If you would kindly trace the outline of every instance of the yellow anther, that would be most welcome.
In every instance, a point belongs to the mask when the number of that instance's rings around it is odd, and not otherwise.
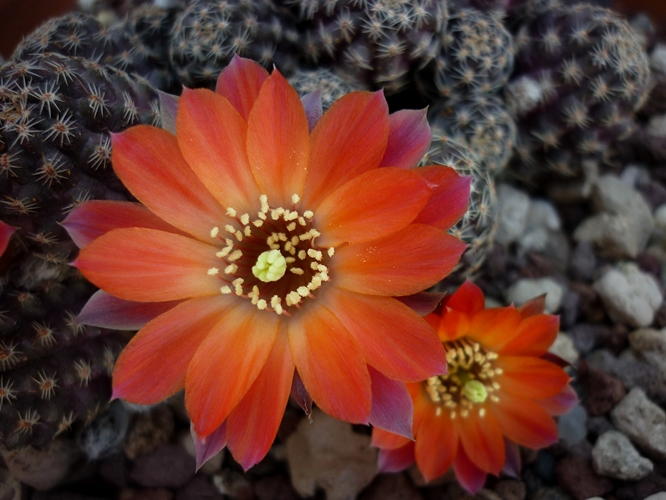
[[[479,415],[479,417],[483,418],[485,416],[486,412],[485,408],[480,408],[478,413]]]
[[[266,300],[262,299],[260,299],[257,303],[256,305],[259,310],[263,310],[267,308],[267,304]]]
[[[250,237],[252,233],[251,227],[249,226],[245,226],[243,232],[245,237]]]
[[[211,276],[217,275],[219,273],[219,269],[214,267],[209,269],[208,268],[207,274]]]
[[[294,222],[291,223],[287,225],[287,230],[291,232],[292,231],[294,231],[296,227],[296,223]]]
[[[245,213],[240,218],[241,223],[244,225],[248,225],[250,221],[250,217],[249,214]]]
[[[301,287],[298,287],[297,292],[300,296],[304,297],[308,296],[310,292],[307,287],[303,286],[299,286]]]
[[[219,228],[217,227],[213,227],[211,230],[210,234],[211,238],[216,238],[219,233]]]
[[[229,264],[225,269],[225,274],[235,274],[236,270],[237,272],[238,266],[235,264]]]
[[[303,275],[304,273],[303,269],[294,267],[292,267],[291,269],[290,267],[290,272],[297,275]]]
[[[312,219],[314,215],[314,213],[312,211],[308,210],[304,212],[303,215],[305,218]]]
[[[327,253],[329,257],[333,257],[334,253],[335,253],[335,249],[332,247],[330,247],[327,252]]]
[[[256,263],[252,268],[253,275],[264,282],[272,282],[277,281],[284,276],[286,272],[287,264],[285,259],[278,249],[268,250],[259,255]]]
[[[236,217],[237,213],[236,210],[231,207],[228,207],[226,211],[226,214],[231,217]]]
[[[228,233],[234,234],[236,231],[235,227],[233,225],[229,224],[225,225],[225,231],[230,232]]]
[[[307,255],[305,250],[300,250],[298,253],[298,258],[301,260],[305,260],[305,259]]]
[[[232,252],[228,259],[228,261],[233,262],[241,258],[242,256],[242,251],[240,250],[234,250],[236,251]]]
[[[298,194],[293,194],[291,198],[292,202],[292,203],[297,204],[300,200],[300,198]]]
[[[220,292],[223,294],[231,294],[232,292],[231,288],[230,287],[225,285],[226,286],[221,287]]]

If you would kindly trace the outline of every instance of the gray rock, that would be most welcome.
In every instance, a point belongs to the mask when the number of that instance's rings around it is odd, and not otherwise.
[[[561,229],[561,219],[555,207],[549,200],[543,199],[533,199],[531,201],[527,218],[527,228],[529,229],[537,227],[542,227],[548,230],[557,231]]]
[[[654,220],[654,234],[660,239],[664,239],[666,236],[666,203],[656,208],[653,214]]]
[[[499,184],[497,187],[498,205],[497,220],[498,225],[495,240],[500,244],[507,245],[515,241],[522,235],[525,230],[530,206],[530,197],[525,193],[508,184]]]
[[[564,293],[564,289],[562,285],[553,279],[548,277],[534,279],[522,279],[513,284],[506,292],[506,302],[521,305],[530,300],[545,293],[546,299],[545,312],[551,313],[556,311],[560,307]]]
[[[618,177],[611,175],[604,175],[597,180],[592,191],[592,201],[594,207],[599,213],[583,221],[575,231],[573,236],[576,241],[588,241],[595,244],[601,256],[613,259],[634,258],[645,249],[654,225],[650,208],[639,192],[626,184]]]
[[[572,365],[576,364],[579,358],[579,354],[575,347],[574,343],[570,336],[563,332],[559,332],[552,346],[550,347],[549,352],[558,356],[568,362]]]
[[[654,115],[649,121],[646,128],[647,132],[652,135],[658,137],[666,137],[666,115]]]
[[[626,324],[632,327],[646,327],[652,323],[655,313],[663,301],[662,293],[655,280],[650,274],[644,273],[632,262],[609,269],[594,283],[594,287],[599,294],[609,316],[615,321]]]
[[[642,389],[636,387],[629,392],[611,412],[611,419],[616,428],[623,433],[649,456],[658,459],[666,459],[666,413],[658,406],[648,399]]]
[[[139,456],[135,460],[130,473],[130,478],[139,485],[151,488],[166,488],[175,489],[183,487],[194,477],[196,466],[195,459],[179,446],[170,444],[165,444],[157,447],[150,452]]]
[[[571,446],[585,439],[587,432],[587,414],[585,409],[582,405],[578,404],[567,413],[558,418],[558,437],[567,444]]]
[[[645,360],[647,363],[661,371],[662,377],[666,379],[666,329],[660,331],[653,329],[640,329],[633,332],[629,335],[629,341],[632,348],[639,354],[639,358]]]
[[[659,43],[655,45],[655,46],[649,56],[649,63],[651,68],[658,71],[662,73],[666,73],[666,45]]]
[[[666,492],[661,492],[654,494],[647,497],[643,500],[666,500]]]
[[[599,437],[596,442],[592,451],[592,463],[595,470],[598,474],[616,479],[636,481],[643,478],[653,470],[653,465],[651,461],[641,456],[633,446],[627,437],[620,432],[614,431],[608,431]]]
[[[23,500],[22,487],[18,480],[10,474],[9,470],[3,467],[0,467],[0,500]]]

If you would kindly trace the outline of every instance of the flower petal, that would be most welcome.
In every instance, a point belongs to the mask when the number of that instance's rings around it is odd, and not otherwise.
[[[412,431],[413,417],[413,405],[411,397],[404,383],[389,379],[380,372],[368,365],[372,388],[372,407],[369,419],[371,425],[399,434],[411,439],[413,435]]]
[[[331,273],[337,286],[356,292],[377,295],[408,295],[426,289],[442,279],[452,271],[466,247],[461,241],[433,227],[421,224],[412,224],[388,237],[364,243],[347,245],[336,251],[335,256],[331,261]]]
[[[419,416],[419,422],[415,432],[416,437],[415,450],[416,461],[421,472],[426,480],[430,481],[444,474],[451,466],[457,454],[462,448],[459,444],[458,436],[454,424],[450,418],[449,411],[445,409],[440,415],[436,415],[436,406],[430,402],[427,396],[421,395],[415,402],[415,411]]]
[[[97,290],[90,298],[77,317],[77,321],[82,324],[103,328],[133,331],[138,330],[157,317],[171,309],[180,303],[179,301],[159,302],[137,302],[120,299],[101,290]]]
[[[378,455],[378,472],[383,473],[392,473],[399,472],[406,469],[414,463],[415,459],[415,443],[410,441],[403,447],[395,449],[380,449]]]
[[[179,96],[166,93],[158,89],[158,94],[160,109],[161,128],[166,130],[172,134],[176,135],[176,119],[179,100]]]
[[[483,471],[498,475],[502,469],[505,459],[504,437],[498,424],[493,415],[483,408],[486,413],[483,417],[476,415],[477,409],[473,408],[467,418],[458,418],[456,425],[458,426],[461,443],[469,459]]]
[[[407,169],[415,167],[426,153],[431,141],[431,130],[427,120],[427,110],[409,110],[405,109],[392,113],[389,117],[390,126],[387,147],[379,167],[385,167],[389,166]]]
[[[364,172],[378,167],[385,152],[390,128],[387,104],[382,91],[373,93],[365,92],[352,92],[336,101],[317,123],[311,135],[308,173],[304,195],[305,206],[315,205],[344,183]]]
[[[547,352],[555,340],[559,331],[559,317],[554,315],[538,314],[523,319],[519,326],[512,335],[507,335],[507,341],[498,348],[499,352],[504,355],[506,354],[520,356],[533,356],[538,357]]]
[[[226,422],[223,422],[213,433],[201,439],[197,434],[192,424],[190,425],[190,429],[194,444],[196,460],[196,466],[197,470],[203,466],[208,460],[220,452],[227,445],[227,435]]]
[[[247,123],[230,102],[220,95],[205,89],[190,90],[185,88],[181,97],[177,119],[178,143],[183,156],[196,175],[224,208],[232,207],[240,213],[246,212],[259,203],[259,191],[251,171],[246,149]]]
[[[546,299],[546,295],[545,293],[526,302],[517,308],[523,318],[525,318],[544,313]]]
[[[186,381],[185,404],[196,431],[201,436],[205,437],[214,431],[228,416],[246,394],[265,365],[277,337],[280,319],[274,313],[259,311],[247,301],[243,301],[235,308],[228,311],[211,330],[200,345],[188,367]]]
[[[383,429],[378,427],[373,427],[372,434],[372,446],[384,449],[390,449],[392,450],[400,448],[413,441],[405,437]]]
[[[509,439],[520,445],[535,449],[547,447],[557,441],[558,437],[557,427],[553,419],[538,403],[531,399],[502,392],[500,396],[500,401],[488,405],[500,426],[504,435]]]
[[[286,331],[279,333],[264,367],[244,397],[230,414],[227,421],[228,446],[234,458],[246,471],[265,457],[273,442],[279,427],[289,398],[294,372],[294,363],[289,349]]]
[[[439,306],[446,294],[445,292],[418,292],[415,294],[393,297],[397,300],[406,305],[420,316],[425,317],[429,315]]]
[[[465,490],[474,495],[482,489],[487,476],[486,472],[477,467],[469,458],[461,446],[455,459],[454,466],[455,475],[458,481]]]
[[[309,139],[308,121],[303,106],[297,93],[276,68],[263,85],[249,116],[247,134],[247,152],[254,177],[262,193],[271,194],[270,199],[277,198],[275,202],[280,206],[291,206],[292,194],[302,195],[308,165]]]
[[[412,172],[391,167],[364,172],[341,186],[329,195],[315,210],[315,223],[322,234],[317,241],[320,246],[336,246],[344,242],[360,243],[388,236],[405,227],[414,220],[430,197],[430,190],[421,177]]]
[[[500,384],[503,392],[507,391],[515,395],[530,398],[543,399],[559,393],[569,382],[569,377],[563,369],[551,363],[538,358],[518,356],[510,356],[500,355],[494,365],[504,370],[501,374],[495,375],[494,380]]]
[[[302,409],[307,417],[311,417],[312,413],[312,408],[313,402],[311,397],[304,385],[300,376],[297,370],[295,370],[291,388],[291,396]]]
[[[520,313],[514,307],[498,308],[486,309],[475,314],[472,319],[469,326],[468,335],[489,350],[497,351],[518,329],[521,321]]]
[[[321,297],[324,303],[342,323],[356,340],[367,362],[388,377],[396,380],[417,382],[446,372],[446,355],[442,344],[428,324],[416,313],[403,304],[391,298],[353,293],[333,286]]]
[[[218,266],[221,261],[215,257],[216,248],[188,237],[151,229],[136,228],[114,230],[102,236],[83,249],[73,264],[92,282],[109,293],[123,299],[144,302],[154,302],[178,300],[209,295],[219,295],[220,279],[207,274],[208,269]]]
[[[308,122],[308,127],[310,133],[323,114],[323,108],[321,98],[321,90],[316,90],[316,91],[305,95],[301,98],[301,102],[304,108]]]
[[[468,334],[471,322],[470,317],[466,314],[456,310],[446,310],[442,315],[438,330],[437,331],[439,339],[443,342],[451,341],[467,335]]]
[[[502,470],[503,473],[515,478],[520,479],[522,468],[520,450],[519,446],[515,443],[508,439],[504,438],[506,457],[505,465]]]
[[[484,295],[481,289],[470,281],[466,280],[445,302],[446,307],[466,314],[470,317],[479,312],[485,309],[485,300]]]
[[[233,297],[219,296],[188,300],[176,306],[155,319],[141,329],[122,352],[117,360],[113,374],[113,397],[140,404],[154,404],[163,400],[184,387],[187,366],[200,344],[213,326],[217,323],[221,314],[233,304]]]
[[[0,220],[0,256],[2,256],[8,247],[9,241],[12,235],[16,232],[17,228],[14,227],[7,224]]]
[[[420,174],[428,183],[432,190],[432,194],[430,199],[414,222],[431,225],[440,229],[447,230],[458,222],[468,210],[471,180],[471,176],[460,176],[452,168],[444,166],[428,166],[414,169],[413,171]]]
[[[68,215],[61,224],[67,231],[74,242],[79,248],[83,248],[102,235],[114,229],[137,227],[153,229],[180,234],[185,234],[169,224],[154,214],[144,206],[137,203],[102,200],[92,200],[82,204]]]
[[[560,392],[553,396],[543,399],[536,399],[537,403],[551,415],[555,415],[556,416],[565,414],[573,408],[579,401],[576,392],[570,385],[566,385]]]
[[[370,377],[365,360],[358,344],[337,318],[323,306],[317,305],[300,311],[298,315],[291,319],[289,326],[289,344],[299,373],[304,385],[314,401],[322,410],[336,418],[353,423],[367,423],[371,410],[372,395]]]
[[[231,62],[223,69],[218,78],[215,91],[229,101],[239,113],[246,122],[249,118],[251,110],[259,94],[259,92],[265,80],[269,78],[269,74],[261,65],[254,61],[234,55]]]
[[[119,134],[112,134],[112,161],[115,172],[132,194],[157,216],[175,227],[204,241],[210,241],[210,229],[219,225],[225,214],[224,209],[204,187],[181,154],[176,137],[164,130],[154,127],[140,125],[131,128]]]

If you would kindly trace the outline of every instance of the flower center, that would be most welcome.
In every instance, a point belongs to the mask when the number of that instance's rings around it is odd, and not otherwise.
[[[291,208],[269,206],[267,195],[260,195],[260,208],[253,217],[247,213],[241,215],[231,207],[226,212],[234,221],[224,227],[225,234],[216,226],[211,231],[211,237],[219,240],[225,244],[215,255],[223,261],[223,266],[209,269],[208,274],[218,276],[224,284],[220,290],[222,294],[234,294],[251,301],[259,310],[268,310],[280,314],[290,315],[302,306],[303,300],[316,298],[314,292],[330,279],[327,264],[335,252],[334,247],[317,247],[316,238],[321,235],[313,226],[314,213],[308,210],[298,211],[299,195],[293,194]]]
[[[499,398],[495,393],[500,389],[500,385],[493,378],[502,373],[502,369],[493,365],[498,358],[498,354],[485,350],[478,342],[464,338],[444,343],[447,354],[448,374],[432,377],[424,382],[426,390],[431,400],[436,406],[436,415],[441,415],[444,409],[448,410],[451,418],[455,419],[458,415],[463,418],[468,417],[471,411],[478,410],[479,417],[484,417],[486,412],[485,403],[488,398],[493,402],[498,402]]]

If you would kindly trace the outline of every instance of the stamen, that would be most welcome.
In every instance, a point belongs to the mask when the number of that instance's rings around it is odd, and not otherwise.
[[[208,268],[207,274],[213,276],[219,274],[219,269],[214,267],[209,269]]]
[[[225,213],[231,217],[236,217],[237,213],[236,210],[231,207],[228,207]]]
[[[298,194],[293,194],[291,198],[292,202],[292,203],[297,204],[300,200],[300,198]]]
[[[219,233],[219,228],[217,227],[213,227],[210,233],[211,238],[216,238]]]

